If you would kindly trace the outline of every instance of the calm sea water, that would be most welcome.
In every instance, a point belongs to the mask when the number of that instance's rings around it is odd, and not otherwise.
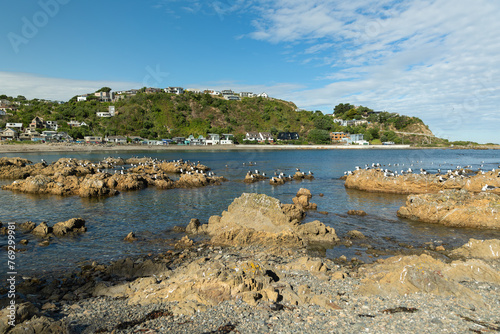
[[[385,249],[397,248],[400,242],[418,247],[427,242],[442,242],[450,248],[466,243],[469,238],[500,238],[500,231],[488,230],[481,231],[459,228],[448,228],[401,219],[396,216],[397,209],[405,203],[406,196],[368,193],[345,189],[343,181],[339,179],[345,171],[376,162],[386,165],[400,164],[397,169],[424,168],[430,171],[468,165],[476,169],[482,164],[484,169],[496,168],[500,163],[500,151],[496,150],[321,150],[203,151],[180,151],[120,152],[111,151],[96,153],[49,153],[5,154],[1,156],[19,156],[37,163],[42,158],[49,162],[68,157],[98,161],[109,156],[126,158],[134,156],[148,156],[160,159],[180,159],[198,161],[210,167],[218,174],[230,179],[221,185],[195,189],[157,190],[153,188],[130,192],[122,192],[118,196],[99,199],[83,199],[75,196],[67,197],[28,195],[0,190],[0,222],[16,221],[20,223],[30,220],[38,223],[45,221],[51,225],[77,216],[85,219],[88,232],[73,238],[54,238],[48,247],[38,246],[39,240],[31,235],[17,231],[17,239],[29,239],[26,251],[17,254],[16,263],[19,273],[27,276],[69,269],[80,263],[87,261],[107,262],[129,256],[166,251],[169,247],[165,239],[182,237],[171,231],[174,226],[186,226],[192,217],[206,223],[211,215],[220,215],[234,199],[244,192],[265,193],[289,204],[300,187],[309,188],[313,194],[312,202],[317,203],[319,211],[328,211],[328,216],[315,212],[309,212],[305,221],[319,220],[334,228],[341,238],[350,230],[357,229],[370,238],[369,242]],[[241,181],[248,170],[258,169],[272,176],[275,171],[293,175],[296,168],[314,173],[315,179],[310,181],[292,182],[276,187],[264,182],[246,184]],[[341,246],[326,251],[327,256],[350,255],[363,249],[358,247],[348,248]],[[123,238],[132,231],[143,240],[133,243],[123,242]],[[363,217],[349,216],[345,213],[350,209],[364,210],[368,215]],[[5,246],[7,238],[0,238],[0,246]],[[0,181],[1,186],[12,181]],[[255,163],[254,167],[248,167],[249,162]],[[0,254],[6,254],[4,249]]]

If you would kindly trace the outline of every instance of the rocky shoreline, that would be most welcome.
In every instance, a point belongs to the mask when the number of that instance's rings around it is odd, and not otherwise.
[[[269,196],[257,194],[242,194],[219,216],[212,216],[205,225],[195,219],[178,229],[186,232],[185,236],[171,244],[170,249],[160,254],[124,259],[108,264],[90,263],[54,279],[26,278],[16,286],[16,326],[12,328],[7,325],[7,298],[1,299],[0,333],[266,333],[270,332],[293,333],[352,333],[368,331],[372,333],[428,333],[487,332],[500,330],[500,240],[472,240],[455,250],[438,247],[405,250],[369,264],[342,256],[332,260],[319,255],[318,250],[341,243],[367,242],[359,231],[350,231],[343,240],[337,236],[334,229],[318,221],[303,224],[302,219],[307,211],[316,209],[310,192],[302,188],[293,199],[293,204],[284,204]],[[6,294],[8,289],[2,288],[0,295]],[[194,240],[200,235],[206,235],[199,241]],[[80,231],[82,222],[75,227]]]
[[[12,184],[3,186],[1,189],[34,194],[49,194],[63,196],[76,195],[82,197],[90,197],[113,196],[122,191],[140,190],[152,185],[159,189],[192,188],[201,187],[209,185],[218,185],[227,180],[223,177],[214,175],[208,167],[198,163],[180,160],[172,161],[160,161],[150,158],[130,158],[126,160],[119,158],[109,158],[99,162],[92,162],[88,160],[80,160],[72,158],[62,158],[55,162],[48,164],[44,161],[34,164],[27,159],[2,157],[0,161],[0,179],[16,179]],[[180,175],[179,180],[171,179],[172,174]],[[124,165],[130,165],[126,169]]]

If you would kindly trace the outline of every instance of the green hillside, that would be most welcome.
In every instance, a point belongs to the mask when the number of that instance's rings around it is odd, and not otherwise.
[[[282,131],[298,132],[302,142],[321,143],[330,143],[329,132],[363,133],[365,139],[375,143],[386,141],[397,143],[420,143],[422,137],[405,135],[400,132],[427,134],[433,136],[427,126],[420,119],[385,112],[377,113],[366,107],[355,107],[349,104],[340,104],[335,107],[333,115],[325,115],[319,111],[298,110],[294,103],[275,99],[268,99],[260,97],[244,98],[240,101],[231,101],[209,95],[189,92],[179,95],[164,93],[154,93],[148,94],[143,92],[114,102],[100,102],[94,95],[89,95],[86,101],[77,102],[77,97],[63,103],[35,99],[27,101],[22,97],[13,98],[5,96],[0,96],[18,104],[18,109],[0,119],[0,129],[8,122],[22,122],[25,128],[35,116],[40,116],[46,121],[50,120],[57,121],[60,126],[59,131],[66,131],[74,138],[81,138],[85,135],[94,135],[103,136],[110,135],[139,136],[150,139],[172,138],[177,136],[204,135],[211,133],[233,133],[239,142],[243,142],[244,134],[249,131],[263,131],[270,132],[274,135]],[[334,118],[349,120],[366,120],[366,124],[342,126],[333,122]],[[111,105],[115,106],[116,113],[114,117],[102,118],[96,116],[96,112],[106,112]],[[71,120],[82,121],[89,125],[77,128],[71,128],[66,124]]]

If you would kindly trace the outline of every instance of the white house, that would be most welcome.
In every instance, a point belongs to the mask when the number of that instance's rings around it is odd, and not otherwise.
[[[254,93],[250,92],[240,92],[239,95],[241,97],[254,97],[255,95]]]
[[[268,94],[264,92],[259,94],[258,93],[257,97],[268,98],[269,98]]]
[[[124,144],[128,143],[127,142],[127,138],[123,136],[107,136],[106,138],[105,136],[105,141],[109,143]]]
[[[23,124],[21,123],[6,123],[6,128],[8,128],[20,130],[23,128]]]
[[[77,102],[86,101],[87,99],[87,95],[80,95],[82,96],[77,96]]]
[[[245,140],[262,142],[267,141],[272,142],[275,140],[270,132],[247,132],[245,138]]]
[[[234,144],[234,138],[233,134],[222,134],[222,139],[221,137],[220,144],[223,145],[230,145]]]
[[[175,94],[179,95],[184,93],[184,88],[180,87],[168,87],[163,90],[167,93]]]
[[[220,144],[220,135],[218,134],[209,134],[208,133],[207,138],[205,142],[205,145],[216,145]]]

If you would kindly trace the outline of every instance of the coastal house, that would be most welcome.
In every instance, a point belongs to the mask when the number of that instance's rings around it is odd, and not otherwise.
[[[6,116],[6,114],[7,114],[5,109],[4,108],[0,108],[0,116]]]
[[[107,136],[103,139],[108,143],[121,144],[126,144],[127,142],[127,138],[123,136]]]
[[[201,145],[205,145],[206,143],[206,142],[205,138],[201,135],[197,136],[199,137],[193,137],[195,136],[191,135],[187,138],[187,140],[189,143],[189,145],[192,145],[196,146]]]
[[[268,94],[264,92],[257,95],[257,97],[258,97],[267,98],[265,99],[269,98]]]
[[[245,140],[252,141],[256,141],[260,143],[265,141],[272,142],[275,140],[270,132],[247,132],[245,136]]]
[[[299,134],[296,132],[279,132],[277,138],[277,140],[283,141],[284,140],[298,140],[299,138]]]
[[[45,123],[43,119],[43,118],[36,116],[29,125],[28,127],[33,130],[35,130],[38,128],[45,128]]]
[[[54,136],[57,135],[57,131],[47,130],[49,131],[43,131],[41,135],[43,137],[45,141],[50,141],[54,140]]]
[[[86,101],[87,99],[87,95],[80,95],[78,96],[77,97],[77,102],[79,102]]]
[[[349,134],[348,133],[340,132],[332,132],[331,134],[330,132],[331,141],[334,142],[341,142],[344,138],[348,138],[349,136]]]
[[[128,136],[128,137],[132,143],[136,144],[144,141],[144,139],[142,137],[138,136]]]
[[[250,92],[241,92],[240,91],[239,96],[243,98],[244,97],[254,97],[255,95],[254,93]]]
[[[232,100],[239,101],[240,99],[240,97],[236,95],[226,95],[223,97],[227,100]]]
[[[234,138],[233,134],[222,134],[220,141],[220,144],[223,145],[230,145],[234,144]]]
[[[267,141],[270,142],[274,142],[274,139],[271,133],[269,132],[260,132],[261,142]]]
[[[259,141],[260,137],[259,132],[247,132],[245,135],[245,140],[250,141]]]
[[[205,144],[208,145],[216,145],[220,144],[220,135],[218,134],[208,134],[207,137]]]
[[[364,140],[364,135],[362,134],[350,134],[346,137],[342,138],[342,142],[344,142],[348,144],[359,144],[363,145],[365,141]]]
[[[216,96],[222,95],[221,94],[221,92],[220,91],[212,90],[206,90],[203,92],[211,95]]]
[[[84,142],[90,144],[99,144],[103,142],[102,137],[96,136],[84,136]]]
[[[184,137],[174,137],[173,139],[172,137],[172,142],[177,144],[178,145],[185,145],[186,143],[186,138]]]
[[[223,97],[228,96],[236,95],[235,94],[235,92],[231,90],[222,90],[221,93]]]
[[[19,136],[17,131],[13,129],[7,128],[0,132],[0,139],[3,140],[17,140]]]

